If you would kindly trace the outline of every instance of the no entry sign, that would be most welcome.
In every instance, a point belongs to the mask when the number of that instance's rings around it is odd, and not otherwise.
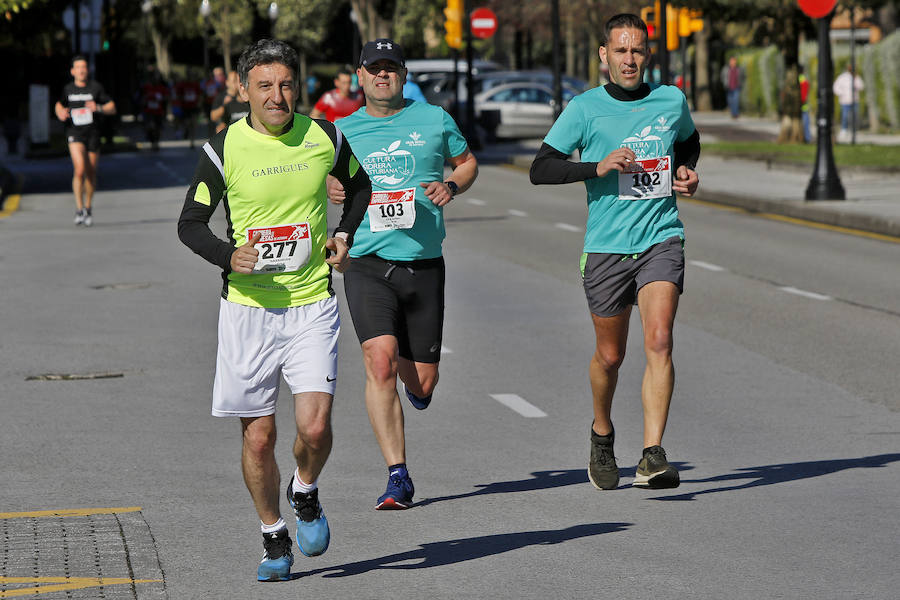
[[[495,13],[488,8],[481,7],[472,11],[470,19],[471,30],[473,36],[482,39],[489,38],[497,31],[497,19]]]
[[[798,0],[800,9],[808,16],[812,18],[821,18],[826,16],[834,9],[837,0]]]

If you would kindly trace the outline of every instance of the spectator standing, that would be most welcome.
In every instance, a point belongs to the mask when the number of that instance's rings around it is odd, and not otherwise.
[[[728,106],[733,119],[737,119],[740,112],[740,101],[741,91],[744,84],[745,74],[744,69],[738,63],[736,57],[732,56],[729,60],[728,64],[723,67],[721,73],[721,78],[722,84],[726,91]]]
[[[808,98],[810,85],[808,79],[805,74],[803,66],[799,65],[799,79],[801,103],[801,113],[804,141],[806,144],[811,142],[810,122]]]
[[[182,130],[183,139],[189,139],[191,148],[194,148],[194,133],[201,100],[203,95],[202,89],[199,82],[194,79],[191,72],[188,72],[187,76],[176,83],[175,87],[173,104],[177,103],[180,110],[180,118],[177,126]]]
[[[854,73],[852,64],[848,64],[846,70],[837,77],[833,85],[833,93],[837,96],[841,109],[841,125],[837,141],[849,141],[851,137],[851,131],[855,131],[858,127],[857,114],[857,109],[860,97],[860,93],[865,87],[862,79]]]

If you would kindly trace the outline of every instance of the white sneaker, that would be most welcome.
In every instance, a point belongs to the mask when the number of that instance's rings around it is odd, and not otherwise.
[[[85,220],[85,215],[83,210],[79,210],[75,212],[74,223],[76,225],[83,225]]]
[[[92,218],[91,209],[87,209],[84,211],[83,218],[83,224],[88,227],[92,226]]]

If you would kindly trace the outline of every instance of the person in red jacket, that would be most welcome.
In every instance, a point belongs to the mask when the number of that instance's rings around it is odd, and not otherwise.
[[[183,132],[183,138],[190,140],[190,147],[194,148],[194,132],[203,95],[202,89],[199,82],[193,77],[193,73],[189,71],[186,78],[180,80],[176,83],[174,91],[173,106],[177,103],[180,109],[180,118],[177,123],[178,128]]]
[[[153,150],[158,150],[160,137],[165,117],[169,98],[169,88],[165,84],[160,73],[152,65],[148,70],[149,75],[148,80],[142,87],[142,109],[147,140],[151,142]]]
[[[348,68],[342,68],[337,74],[334,80],[335,88],[322,95],[310,113],[310,118],[324,118],[332,122],[351,114],[363,105],[364,99],[361,89],[351,93],[352,74]]]

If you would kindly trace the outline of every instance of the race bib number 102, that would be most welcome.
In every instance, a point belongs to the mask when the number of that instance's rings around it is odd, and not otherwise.
[[[258,232],[261,236],[259,241],[255,246],[259,252],[259,257],[253,271],[254,274],[270,273],[280,273],[297,271],[308,263],[311,252],[311,237],[308,223],[293,224],[267,227],[251,228],[247,230],[248,242]]]
[[[672,175],[669,156],[639,160],[630,163],[627,169],[619,174],[619,199],[626,200],[637,200],[668,197],[672,195]]]

